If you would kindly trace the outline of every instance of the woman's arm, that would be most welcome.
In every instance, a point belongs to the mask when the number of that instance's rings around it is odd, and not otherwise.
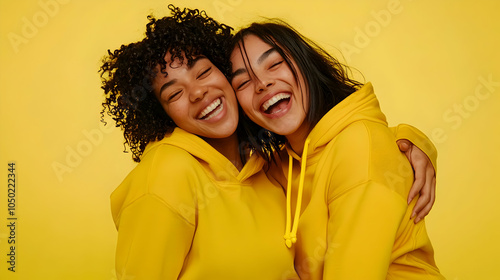
[[[386,279],[388,271],[394,257],[394,248],[397,248],[396,242],[401,226],[410,229],[421,225],[415,225],[409,218],[412,205],[407,204],[406,197],[410,189],[413,179],[412,169],[406,158],[402,155],[394,141],[394,136],[385,126],[371,122],[359,122],[348,127],[337,138],[329,154],[334,163],[329,168],[332,175],[328,182],[328,226],[327,230],[328,250],[325,256],[324,279],[381,279]],[[405,245],[413,244],[411,239]]]
[[[146,194],[123,209],[117,224],[118,232],[118,238],[116,254],[116,269],[118,279],[177,279],[182,269],[185,258],[188,253],[194,234],[194,226],[180,216],[163,201],[154,195]]]
[[[401,124],[396,127],[391,127],[392,132],[396,136],[398,145],[401,151],[405,154],[413,168],[415,180],[408,195],[408,205],[419,193],[419,198],[413,210],[412,217],[415,217],[414,222],[417,223],[429,213],[435,201],[436,178],[437,156],[437,150],[428,137],[418,129],[412,126],[404,124]]]
[[[435,201],[436,179],[436,173],[433,165],[431,161],[424,152],[415,145],[413,145],[409,140],[403,139],[397,140],[397,142],[400,149],[407,157],[414,171],[415,180],[409,193],[408,198],[408,205],[418,194],[419,196],[418,200],[413,209],[412,218],[415,218],[413,222],[417,223],[425,217],[430,211]]]
[[[323,279],[347,280],[355,279],[385,280],[391,261],[391,255],[400,223],[404,216],[407,205],[404,199],[396,193],[376,182],[371,181],[355,186],[328,205],[329,216],[328,229],[328,249],[325,256]]]
[[[177,148],[166,145],[162,145],[149,152],[134,169],[111,196],[111,201],[113,216],[118,232],[118,237],[116,255],[116,270],[118,279],[177,279],[183,268],[186,257],[190,249],[195,234],[195,211],[195,194],[193,182],[194,175],[191,167],[196,161],[192,156]]]

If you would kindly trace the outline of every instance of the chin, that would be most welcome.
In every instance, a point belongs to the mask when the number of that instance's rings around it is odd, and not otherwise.
[[[237,126],[237,122],[236,124],[232,125],[226,129],[220,129],[222,130],[218,133],[218,137],[216,138],[226,138],[231,136],[236,133]]]
[[[284,136],[290,135],[294,133],[297,129],[296,128],[292,129],[291,127],[283,127],[279,128],[273,128],[267,129],[277,134]]]

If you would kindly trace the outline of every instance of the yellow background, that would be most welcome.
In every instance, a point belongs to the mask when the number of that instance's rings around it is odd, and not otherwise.
[[[119,130],[99,123],[102,94],[97,70],[105,51],[142,38],[149,13],[162,17],[166,12],[167,1],[95,0],[88,1],[50,0],[0,1],[0,279],[115,279],[113,270],[116,233],[110,214],[109,195],[134,165],[129,154],[123,154],[122,136]],[[281,17],[337,56],[341,49],[346,61],[363,73],[365,81],[371,81],[391,125],[402,122],[413,124],[432,138],[439,151],[437,202],[427,220],[428,230],[435,248],[437,262],[447,279],[500,279],[500,229],[499,184],[496,177],[499,170],[500,144],[500,39],[499,2],[495,0],[435,1],[428,0],[326,1],[212,0],[206,1],[174,1],[178,5],[205,9],[209,15],[236,28],[264,17]],[[15,160],[17,171],[17,260],[15,273],[7,271],[7,164]]]

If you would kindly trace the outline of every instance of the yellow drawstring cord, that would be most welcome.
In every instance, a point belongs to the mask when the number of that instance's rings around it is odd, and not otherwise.
[[[286,246],[291,249],[292,243],[290,233],[291,223],[290,225],[291,219],[291,185],[292,177],[293,161],[293,157],[289,155],[289,167],[287,184],[286,203],[286,224],[285,235],[284,235]]]
[[[298,227],[301,208],[302,197],[305,174],[306,163],[309,141],[310,143],[310,139],[306,139],[302,156],[301,168],[299,182],[299,186],[297,198],[297,202],[296,206],[294,219],[292,229],[290,232],[291,208],[291,189],[293,162],[293,158],[290,154],[289,159],[289,167],[287,187],[287,193],[286,204],[287,202],[286,211],[287,209],[286,218],[286,231],[284,236],[286,245],[289,249],[297,240],[296,235]]]

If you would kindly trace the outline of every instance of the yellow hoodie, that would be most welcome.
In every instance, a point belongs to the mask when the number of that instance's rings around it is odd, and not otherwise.
[[[388,127],[371,84],[367,84],[340,103],[325,115],[309,134],[301,158],[287,147],[290,156],[289,185],[287,192],[292,192],[288,206],[288,219],[285,237],[289,246],[296,240],[296,269],[302,279],[368,280],[385,279],[444,279],[435,264],[431,243],[426,232],[424,220],[416,224],[410,218],[416,198],[407,206],[407,196],[413,182],[412,169],[406,157],[397,148],[395,135]],[[412,142],[425,143],[403,135],[411,131],[404,127],[397,133],[397,138],[410,138]],[[432,147],[422,147],[432,159],[435,167],[435,152]],[[290,210],[301,209],[300,216]]]
[[[118,239],[116,257],[116,271],[119,279],[151,280],[164,279],[298,279],[293,266],[294,251],[287,248],[281,240],[285,223],[285,196],[282,188],[271,183],[262,170],[264,161],[257,156],[252,156],[240,172],[221,154],[200,138],[177,128],[173,133],[162,140],[148,145],[139,163],[111,195],[112,214],[118,231]]]

